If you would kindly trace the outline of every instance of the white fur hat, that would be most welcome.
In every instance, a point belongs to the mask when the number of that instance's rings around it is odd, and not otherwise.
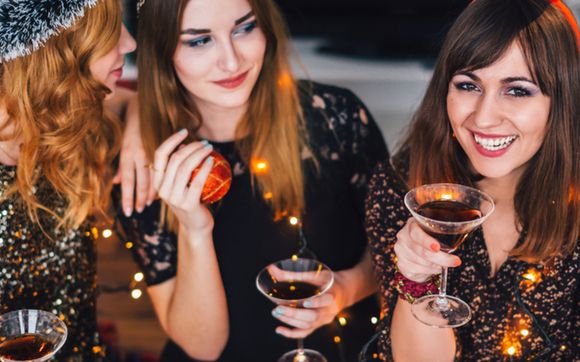
[[[29,54],[40,48],[49,38],[72,26],[78,18],[84,16],[86,8],[94,6],[99,0],[0,0],[0,63],[12,60]]]

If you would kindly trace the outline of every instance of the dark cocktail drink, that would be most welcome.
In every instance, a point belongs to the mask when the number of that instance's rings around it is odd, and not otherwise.
[[[471,221],[479,219],[482,215],[481,211],[461,202],[446,200],[439,200],[425,203],[419,206],[416,211],[419,214],[430,219],[448,222],[462,222]],[[441,245],[441,251],[448,252],[452,252],[457,249],[469,234],[469,231],[456,233],[450,232],[440,232],[424,226],[420,224],[424,231],[439,241]]]
[[[24,335],[3,341],[0,345],[0,360],[10,359],[11,360],[23,361],[41,358],[54,351],[55,345],[48,338],[35,334],[24,334]]]

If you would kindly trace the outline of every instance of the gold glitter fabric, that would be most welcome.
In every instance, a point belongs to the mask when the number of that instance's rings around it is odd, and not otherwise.
[[[0,165],[0,313],[26,308],[46,310],[59,316],[67,325],[69,334],[66,343],[56,356],[56,361],[103,361],[103,349],[99,342],[96,323],[96,260],[95,239],[88,226],[66,232],[55,228],[55,218],[47,213],[40,212],[39,216],[43,230],[37,225],[31,222],[24,205],[17,194],[3,200],[6,189],[14,182],[16,170],[13,166]],[[42,178],[37,186],[33,191],[42,203],[58,213],[62,212],[65,204]]]
[[[559,362],[578,361],[577,349],[580,344],[580,300],[578,290],[578,268],[580,260],[580,242],[571,255],[556,258],[547,265],[532,264],[510,257],[503,263],[495,275],[491,276],[491,266],[483,232],[479,227],[455,253],[463,261],[459,267],[449,269],[447,293],[460,298],[469,304],[472,310],[472,320],[465,325],[454,330],[457,343],[456,361],[496,362],[501,361],[542,361]],[[382,298],[382,310],[384,317],[381,323],[379,345],[382,355],[382,360],[391,361],[390,340],[390,329],[392,313],[397,299],[397,292],[393,286],[395,267],[395,254],[393,249],[397,233],[405,224],[410,215],[406,209],[403,200],[407,188],[403,180],[408,169],[407,164],[397,165],[396,170],[387,163],[378,165],[369,184],[369,192],[366,202],[366,226]],[[525,233],[521,233],[520,242],[524,241]]]

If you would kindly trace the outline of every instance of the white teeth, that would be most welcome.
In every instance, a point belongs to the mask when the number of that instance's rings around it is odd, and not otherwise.
[[[518,136],[512,136],[500,138],[484,138],[474,134],[475,141],[485,149],[491,151],[495,151],[503,149],[509,146]]]

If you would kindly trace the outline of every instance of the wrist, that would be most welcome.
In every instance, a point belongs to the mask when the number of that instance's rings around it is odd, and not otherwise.
[[[201,228],[196,228],[192,229],[184,227],[180,227],[179,238],[185,241],[187,245],[191,248],[195,248],[200,246],[206,244],[212,240],[212,235],[213,225],[209,225]]]
[[[407,278],[397,270],[394,276],[393,286],[397,291],[400,299],[404,300],[412,304],[417,299],[426,295],[430,295],[437,294],[439,289],[440,279],[440,275],[433,275],[423,282],[416,282]]]

